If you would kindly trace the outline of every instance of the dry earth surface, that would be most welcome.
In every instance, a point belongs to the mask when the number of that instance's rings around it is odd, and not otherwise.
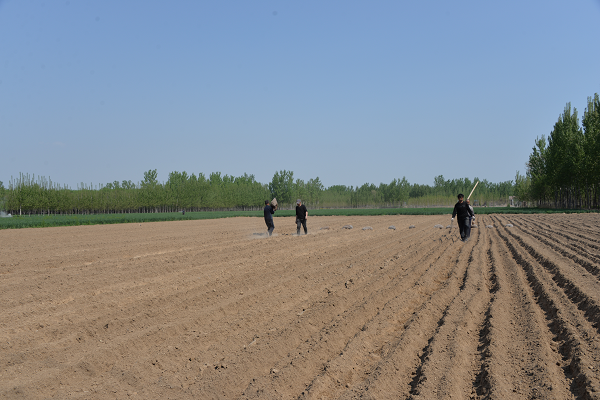
[[[470,242],[459,242],[457,229],[448,230],[449,216],[312,217],[308,218],[309,235],[296,236],[293,218],[275,218],[276,235],[266,238],[263,219],[251,218],[11,230],[0,230],[0,398],[7,399],[587,399],[600,399],[600,215],[494,215],[477,217]]]

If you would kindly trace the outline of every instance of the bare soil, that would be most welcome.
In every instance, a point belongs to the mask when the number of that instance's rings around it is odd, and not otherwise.
[[[478,215],[470,242],[459,242],[457,227],[449,231],[450,216],[308,217],[309,235],[297,236],[294,218],[275,217],[275,236],[266,237],[263,219],[251,218],[11,230],[0,230],[0,398],[5,399],[589,399],[600,399],[600,215]]]

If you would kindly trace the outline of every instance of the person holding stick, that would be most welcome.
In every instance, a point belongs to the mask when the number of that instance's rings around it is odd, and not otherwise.
[[[464,200],[464,196],[461,192],[458,196],[458,201],[455,205],[452,215],[451,222],[457,217],[457,221],[459,228],[461,239],[461,241],[465,242],[469,240],[470,236],[470,218],[474,216],[473,212],[470,208],[468,204]]]
[[[469,219],[469,228],[472,228],[472,223],[475,219],[473,206],[470,204],[470,200],[468,197],[466,201],[467,205],[473,214],[474,215],[470,218]]]
[[[470,204],[470,198],[473,193],[479,182],[480,181],[477,181],[466,200],[467,205],[471,212],[472,216],[473,217],[469,217],[468,222],[468,226],[469,238],[470,236],[470,232],[472,227],[472,223],[475,219],[473,207]]]

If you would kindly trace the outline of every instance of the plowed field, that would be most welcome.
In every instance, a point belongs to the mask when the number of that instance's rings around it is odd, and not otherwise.
[[[0,399],[428,399],[600,399],[600,215],[479,215],[469,243],[458,241],[458,228],[448,231],[448,216],[308,217],[309,235],[296,236],[294,218],[275,218],[275,236],[263,237],[266,228],[262,219],[252,218],[11,230],[0,230]]]

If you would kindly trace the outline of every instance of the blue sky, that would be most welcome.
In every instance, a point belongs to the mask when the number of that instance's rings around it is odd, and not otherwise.
[[[599,0],[465,1],[115,1],[54,1],[0,0],[0,180],[6,185],[21,172],[42,176],[75,189],[80,182],[95,185],[124,180],[141,181],[145,170],[157,169],[159,181],[166,181],[170,171],[193,173],[253,174],[259,182],[269,183],[277,170],[292,170],[296,179],[319,178],[325,186],[375,184],[405,177],[411,183],[433,185],[433,177],[483,179],[496,183],[514,179],[517,170],[523,174],[536,137],[549,134],[568,101],[583,115],[588,97],[600,91]]]

